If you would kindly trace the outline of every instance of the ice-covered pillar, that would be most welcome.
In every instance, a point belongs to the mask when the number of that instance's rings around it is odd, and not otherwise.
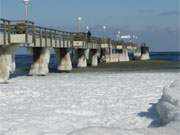
[[[91,49],[90,52],[90,58],[91,66],[98,66],[98,56],[97,49]]]
[[[133,52],[133,59],[138,60],[140,60],[141,56],[141,49],[142,48],[138,47],[134,49]]]
[[[150,47],[145,46],[141,46],[141,58],[139,59],[144,60],[149,60],[150,59],[149,48]]]
[[[107,62],[107,49],[105,48],[101,48],[100,53],[100,62]]]
[[[124,49],[120,50],[119,61],[122,62],[129,61],[128,49],[126,48],[122,48]]]
[[[89,55],[90,49],[85,49],[85,56],[87,60],[89,59]]]
[[[60,49],[56,49],[56,53],[58,60],[58,69],[57,67],[58,71],[63,71],[61,72],[66,71],[71,71],[72,69],[72,63],[70,55],[70,52],[68,48],[58,48]]]
[[[16,68],[15,55],[15,50],[16,48],[15,47],[11,47],[11,57],[10,55],[11,59],[11,64],[10,68],[11,66],[10,72],[13,73],[15,72]]]
[[[77,67],[84,68],[82,67],[87,67],[87,59],[85,51],[85,49],[77,49],[78,60]]]
[[[7,46],[9,47],[5,46],[1,46],[0,49],[0,83],[2,83],[6,82],[9,78],[10,73],[13,73],[15,70],[15,48],[13,47]]]
[[[112,50],[112,45],[109,46],[109,52],[108,50],[109,54],[109,60],[110,64],[112,62],[114,62],[114,60]]]
[[[33,62],[31,66],[31,68],[29,74],[30,75],[44,75],[48,74],[49,70],[48,66],[50,58],[50,48],[35,47],[34,49],[33,47]]]

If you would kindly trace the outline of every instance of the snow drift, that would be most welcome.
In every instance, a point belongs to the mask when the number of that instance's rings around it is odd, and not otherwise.
[[[136,129],[129,130],[129,129],[114,128],[104,127],[88,127],[69,134],[67,135],[126,135],[124,134],[129,135],[157,135],[161,134],[166,135],[179,135],[180,131],[180,80],[174,82],[168,86],[164,88],[162,97],[161,98],[157,104],[156,109],[160,116],[160,120],[162,124],[162,127],[156,128]]]
[[[169,86],[164,88],[163,93],[163,94],[157,105],[157,107],[156,107],[158,112],[160,116],[160,120],[163,125],[168,124],[173,122],[177,122],[180,123],[180,81],[176,81],[174,82]]]

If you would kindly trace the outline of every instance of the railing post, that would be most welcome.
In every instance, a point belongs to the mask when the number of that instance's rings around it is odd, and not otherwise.
[[[74,34],[70,33],[70,39],[71,43],[70,41],[71,45],[71,48],[73,48],[73,42],[74,38],[73,40],[73,35]]]
[[[65,47],[65,43],[64,36],[65,38],[65,34],[64,31],[62,36],[63,42],[63,47]]]
[[[45,27],[44,31],[45,29],[45,45],[47,48],[47,29]]]
[[[6,22],[7,21],[3,20],[3,29],[4,29],[3,33],[3,37],[4,41],[3,40],[5,46],[6,44]]]
[[[55,29],[54,35],[55,43],[55,47],[57,47],[57,31]]]
[[[32,28],[33,26],[32,30],[33,28],[33,42],[36,47],[36,29],[34,24],[33,22]]]
[[[61,39],[60,32],[57,33],[59,33],[58,35],[59,43],[60,48],[61,46]]]
[[[52,46],[52,31],[51,29],[49,33],[50,37],[50,46]]]
[[[28,25],[26,20],[25,23],[25,42],[28,43]]]
[[[40,38],[40,45],[42,48],[42,30],[43,29],[39,28],[40,36],[39,34]]]
[[[8,21],[8,42],[10,45],[10,36],[11,30],[10,21]]]

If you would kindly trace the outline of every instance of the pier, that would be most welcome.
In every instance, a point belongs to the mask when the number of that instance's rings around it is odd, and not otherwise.
[[[78,68],[83,68],[87,67],[87,62],[89,61],[91,66],[97,66],[101,62],[109,63],[113,62],[130,61],[128,51],[132,51],[134,55],[134,59],[139,60],[146,60],[150,59],[149,52],[149,47],[144,44],[143,45],[139,45],[135,43],[113,40],[110,38],[90,36],[86,33],[80,32],[69,32],[38,26],[33,22],[25,20],[19,20],[15,21],[3,19],[0,19],[0,82],[8,81],[9,74],[14,72],[16,67],[15,62],[15,49],[19,47],[25,47],[30,48],[33,56],[33,62],[30,69],[29,74],[32,75],[46,75],[49,71],[48,67],[50,59],[50,49],[53,48],[56,54],[58,62],[57,69],[59,71],[66,71],[70,72],[74,65]],[[71,56],[73,51],[76,55]]]

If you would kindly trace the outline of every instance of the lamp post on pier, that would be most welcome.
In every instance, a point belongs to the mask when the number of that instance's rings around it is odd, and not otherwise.
[[[107,26],[104,25],[103,28],[103,37],[105,38]]]
[[[25,20],[28,20],[28,12],[29,0],[23,0],[25,8]]]
[[[88,27],[90,26],[86,26],[86,28],[87,32],[88,32],[90,28]]]
[[[82,17],[78,17],[77,19],[78,23],[78,26],[77,31],[80,32],[81,32],[81,25]]]
[[[121,39],[121,33],[122,32],[118,31],[116,37],[119,42]]]

